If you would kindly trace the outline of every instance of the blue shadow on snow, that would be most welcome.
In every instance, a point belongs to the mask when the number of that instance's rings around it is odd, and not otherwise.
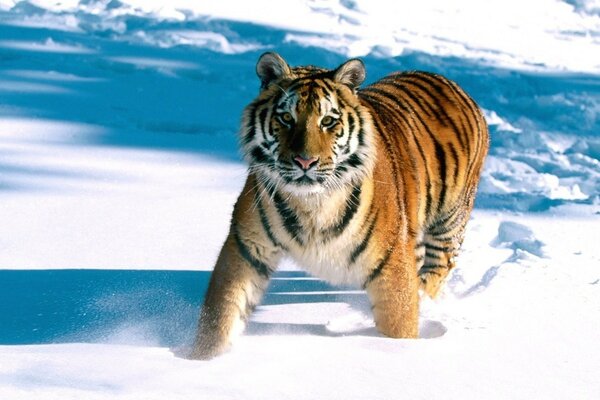
[[[0,345],[15,345],[78,342],[90,342],[176,346],[189,344],[194,334],[203,294],[208,286],[211,271],[68,270],[0,270]],[[276,272],[262,303],[264,305],[319,302],[344,302],[353,304],[364,299],[365,295],[334,288],[321,281],[309,278],[304,272]],[[266,330],[268,324],[251,323],[248,330],[249,334],[258,334]],[[316,332],[325,330],[311,325],[304,330]]]

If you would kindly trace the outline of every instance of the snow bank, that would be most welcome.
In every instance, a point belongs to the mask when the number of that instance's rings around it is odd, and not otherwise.
[[[132,32],[123,26],[128,17],[148,18],[182,23],[210,18],[254,23],[294,32],[286,35],[286,41],[305,46],[316,46],[342,53],[347,56],[364,56],[372,52],[394,58],[409,49],[444,56],[450,55],[474,59],[485,59],[503,66],[532,69],[545,68],[595,72],[600,71],[600,58],[587,51],[594,42],[594,34],[600,27],[600,21],[596,18],[598,6],[595,2],[566,2],[555,0],[539,0],[527,2],[488,1],[485,5],[464,1],[448,5],[442,1],[422,2],[408,6],[402,2],[370,1],[322,1],[314,2],[299,0],[278,4],[263,0],[247,3],[235,1],[204,2],[195,4],[184,0],[172,1],[167,5],[160,1],[125,0],[118,3],[107,1],[71,1],[59,2],[10,0],[2,3],[2,8],[34,14],[37,27],[45,19],[54,27],[56,15],[67,13],[76,16],[79,22],[68,24],[93,33],[107,29],[131,40],[137,38],[166,46],[184,44],[206,46],[208,41],[227,51],[247,51],[253,49],[253,45],[230,45],[227,38],[218,33],[189,33],[181,35],[169,30],[141,29]]]
[[[227,154],[235,156],[235,137],[241,109],[257,93],[253,65],[259,53],[267,49],[280,50],[293,64],[306,63],[335,66],[348,56],[364,56],[371,81],[396,69],[424,69],[444,74],[460,82],[483,108],[492,131],[492,147],[480,190],[477,207],[538,211],[569,202],[595,203],[600,192],[599,83],[600,60],[597,40],[600,28],[595,2],[543,0],[515,5],[497,1],[480,6],[469,3],[422,2],[409,8],[401,3],[322,1],[318,2],[294,1],[279,6],[263,1],[239,4],[228,1],[197,4],[181,1],[168,3],[129,0],[121,2],[98,1],[88,2],[4,1],[0,20],[5,24],[0,47],[11,54],[5,77],[0,74],[0,93],[62,94],[59,104],[45,96],[34,106],[45,109],[52,101],[57,117],[139,131],[211,135],[217,130],[227,142]],[[4,97],[8,115],[34,113],[32,98]],[[48,76],[58,71],[77,78],[81,84],[50,82]],[[54,55],[72,55],[73,65],[54,59]],[[83,84],[82,79],[96,79],[96,84]],[[47,71],[37,71],[39,64],[47,65]],[[134,94],[143,91],[144,101]],[[123,95],[114,98],[115,90]]]

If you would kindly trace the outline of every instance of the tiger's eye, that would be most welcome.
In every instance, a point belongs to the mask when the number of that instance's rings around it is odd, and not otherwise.
[[[293,120],[293,116],[288,112],[286,112],[280,115],[280,119],[284,122],[288,124],[292,122]]]
[[[327,128],[331,127],[335,124],[336,120],[332,117],[330,116],[326,116],[322,118],[321,123],[322,126]]]

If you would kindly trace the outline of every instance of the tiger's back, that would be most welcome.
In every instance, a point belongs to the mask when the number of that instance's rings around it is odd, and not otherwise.
[[[378,157],[387,157],[389,162],[385,164],[380,161],[377,165],[391,169],[396,183],[396,202],[406,205],[404,212],[407,218],[407,228],[415,240],[416,261],[422,280],[423,289],[432,297],[436,295],[443,279],[454,265],[454,259],[462,242],[465,227],[473,205],[480,174],[489,144],[487,124],[478,106],[457,84],[440,75],[417,71],[392,74],[358,92],[364,105],[370,108],[374,126],[379,135]]]
[[[488,145],[487,127],[478,107],[456,84],[441,76],[422,72],[395,73],[363,89],[358,89],[365,76],[364,66],[360,60],[350,60],[334,70],[311,67],[290,67],[277,53],[264,53],[257,65],[257,73],[261,80],[261,94],[245,109],[241,132],[241,147],[249,166],[248,178],[235,206],[229,234],[218,258],[203,305],[193,358],[209,358],[226,350],[259,301],[280,259],[287,254],[313,274],[332,283],[352,284],[365,288],[370,299],[377,328],[387,336],[408,338],[418,336],[419,289],[434,298],[454,264],[474,200],[477,184]]]

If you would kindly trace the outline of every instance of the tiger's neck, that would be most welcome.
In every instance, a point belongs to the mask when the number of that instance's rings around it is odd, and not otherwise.
[[[302,215],[304,221],[315,228],[323,229],[328,226],[332,225],[345,208],[347,203],[351,201],[351,197],[356,190],[355,187],[362,188],[362,181],[358,186],[351,185],[325,193],[299,196],[294,194],[289,197],[288,203],[298,214]]]
[[[298,238],[305,242],[328,242],[334,238],[341,237],[343,233],[347,234],[361,227],[371,207],[373,195],[373,179],[369,176],[365,176],[360,181],[351,183],[333,191],[309,195],[299,195],[287,192],[276,193],[266,200],[274,214],[278,215],[283,224],[290,221],[297,221]]]

